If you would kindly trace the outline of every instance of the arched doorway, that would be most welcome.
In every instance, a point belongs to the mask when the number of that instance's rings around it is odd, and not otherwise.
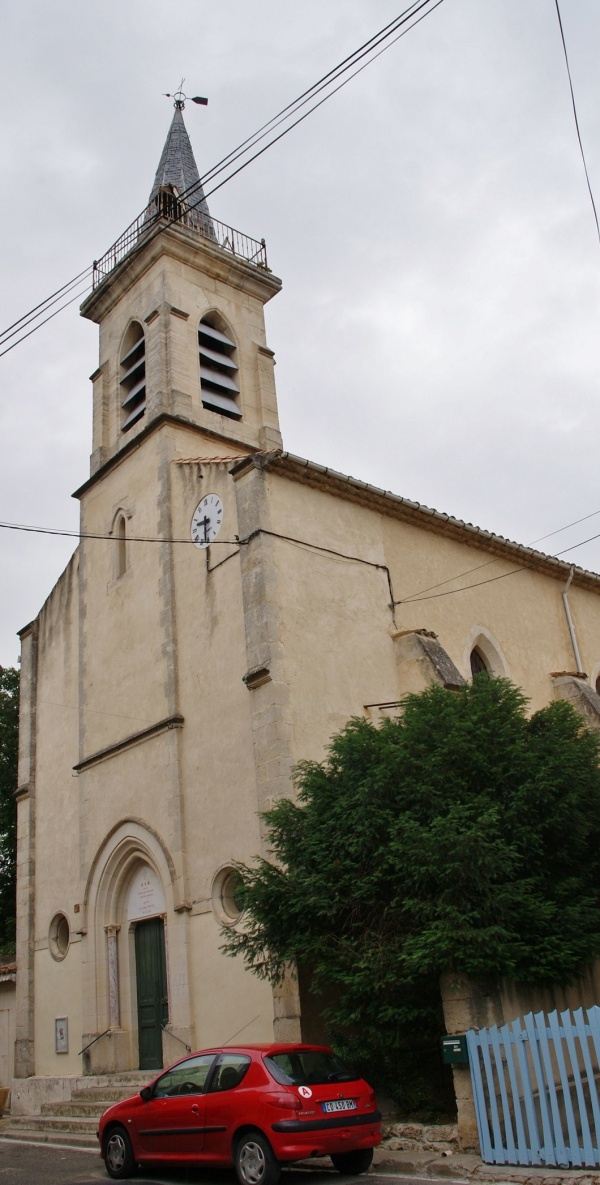
[[[143,1070],[161,1069],[163,1064],[162,1045],[162,1031],[168,1020],[167,974],[166,969],[164,923],[163,918],[151,918],[137,923],[135,927],[135,953],[139,1055],[139,1068]]]
[[[119,821],[98,847],[89,869],[82,912],[82,941],[85,945],[82,988],[82,1046],[91,1043],[84,1063],[84,1073],[108,1073],[141,1068],[150,1071],[175,1060],[184,1045],[196,1048],[190,987],[188,913],[182,906],[184,883],[162,838],[143,819],[133,817]],[[173,968],[176,968],[177,991],[171,991]]]
[[[164,918],[166,907],[163,886],[155,870],[144,861],[138,860],[133,865],[127,892],[127,920],[133,930],[137,1008],[137,1023],[139,1058],[139,1068],[143,1070],[161,1069],[163,1064],[162,1043],[163,1028],[169,1020]]]

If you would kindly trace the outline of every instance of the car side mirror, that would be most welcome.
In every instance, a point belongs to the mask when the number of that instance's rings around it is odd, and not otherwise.
[[[141,1099],[145,1102],[149,1101],[152,1097],[152,1088],[149,1086],[145,1086],[139,1092]]]

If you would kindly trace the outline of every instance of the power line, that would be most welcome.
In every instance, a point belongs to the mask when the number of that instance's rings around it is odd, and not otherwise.
[[[577,134],[588,190],[592,206],[599,240],[600,240],[600,226],[597,212],[590,181],[580,132],[576,106],[567,50],[558,0],[555,0],[556,9],[559,25],[565,60],[571,96],[574,117]]]
[[[402,599],[402,603],[409,603],[415,599],[426,599],[424,595],[447,584],[481,570],[499,561],[499,556],[458,573],[424,589],[420,589]],[[530,547],[544,540],[571,528],[576,525],[598,515],[600,510],[589,514],[534,540],[525,546]],[[587,540],[554,554],[558,556],[583,544],[593,540]],[[470,585],[469,588],[477,585]],[[593,539],[598,538],[594,535]]]
[[[204,197],[209,197],[245,168],[249,164],[255,160],[302,122],[329,99],[346,85],[359,73],[409,31],[408,28],[402,32],[387,45],[345,79],[324,97],[277,136],[270,140],[266,145],[210,190]],[[415,21],[409,28],[411,29],[428,15],[436,8],[440,6],[443,0],[437,0],[430,9]]]
[[[227,166],[236,162],[273,130],[287,120],[339,77],[344,79],[303,114],[206,193],[205,198],[213,194],[302,122],[422,20],[442,4],[443,0],[415,0],[410,6],[329,71],[222,159],[179,197],[184,202],[199,188],[217,177]],[[39,317],[83,277],[89,275],[93,269],[88,267],[0,334],[0,345],[35,321],[39,321],[29,332],[23,334],[9,347],[0,353],[2,357],[75,300],[67,300],[50,316],[40,321]],[[568,77],[576,129],[589,194],[600,241],[600,226],[588,172],[580,131],[565,38],[558,0],[554,0],[556,8]],[[418,14],[422,14],[393,38],[392,34]],[[345,78],[343,76],[365,57],[366,61]],[[87,289],[81,289],[78,295]]]
[[[44,311],[58,300],[63,295],[68,291],[80,280],[91,273],[93,268],[89,266],[57,290],[27,313],[13,323],[0,333],[0,344],[14,336],[34,314],[42,315]]]
[[[420,3],[414,3],[398,17],[337,66],[289,105],[263,127],[273,130],[334,81],[345,74],[358,61],[369,54],[373,55],[313,106],[224,179],[205,194],[205,199],[210,196],[282,138],[337,92],[441,4],[444,0],[437,0],[432,5],[431,0],[420,0]],[[262,129],[243,143],[248,146],[242,151],[237,149],[181,194],[181,200],[187,201],[198,188],[208,183],[222,172],[226,162],[233,163],[268,134]],[[428,8],[414,22],[392,39],[388,40],[395,31],[424,8]],[[384,41],[389,41],[376,53],[371,52]]]
[[[529,546],[531,546],[566,530],[576,525],[600,514],[600,510],[598,510],[582,517],[560,528],[559,528],[533,540]]]
[[[210,546],[224,545],[239,546],[247,544],[257,533],[268,534],[286,541],[338,556],[343,559],[359,561],[373,567],[383,569],[385,565],[348,555],[322,545],[259,528],[256,532],[244,539],[215,539]],[[56,528],[5,522],[0,522],[0,529],[4,529],[53,536],[114,542],[119,540],[116,535],[99,532],[72,531]],[[194,544],[190,537],[127,536],[127,542],[183,544]],[[498,580],[527,569],[519,568],[487,580],[435,595],[440,596],[449,595]],[[548,553],[547,558],[557,558],[575,549],[600,538],[599,533],[554,553]],[[430,587],[434,589],[444,584],[497,562],[499,557],[493,559]],[[417,600],[432,599],[418,594],[413,594],[395,603],[406,603]],[[552,535],[568,528],[564,526],[551,533]],[[580,519],[575,522],[585,521]],[[427,589],[421,592],[431,591]]]
[[[414,595],[410,598],[397,601],[394,604],[413,604],[423,601],[453,595],[489,584],[527,570],[529,566],[525,565],[487,579],[455,589],[424,596]],[[553,554],[547,558],[558,558],[577,548],[600,538],[600,533]],[[495,560],[487,563],[496,562]]]
[[[51,314],[36,324],[4,350],[0,352],[0,357],[2,357],[31,335],[37,330],[82,296],[89,289],[90,285],[86,282],[84,286],[78,289],[74,296],[62,304]],[[50,305],[45,306],[50,308]]]
[[[4,529],[46,535],[79,539],[80,540],[87,539],[118,542],[118,536],[111,534],[91,532],[72,531],[55,528],[36,527],[32,525],[0,522],[0,529]],[[173,537],[131,536],[127,535],[127,542],[189,544],[193,543],[190,537],[182,538]],[[238,545],[240,540],[235,540],[214,540],[211,546],[215,543]]]
[[[288,104],[250,136],[213,166],[201,179],[202,184],[209,182],[224,167],[239,157],[243,150],[248,150],[261,140],[273,126],[278,126],[286,116],[291,117],[293,110],[297,110],[330,81],[334,81],[333,76],[339,76],[339,71],[348,63],[353,64],[364,49],[367,53],[367,47],[375,48],[371,44],[389,30],[394,31],[400,19],[410,13],[410,9],[418,10],[419,0],[414,0],[413,4],[403,13],[396,17],[364,43],[324,75],[294,100]],[[196,186],[192,186],[181,197],[185,197]]]
[[[557,557],[566,554],[571,551],[587,544],[588,543],[595,541],[600,538],[600,533],[579,542],[579,543],[572,545],[553,554]]]
[[[386,573],[390,595],[390,606],[393,616],[396,605],[412,604],[454,595],[490,584],[528,570],[530,566],[526,564],[493,577],[454,589],[437,592],[432,592],[428,595],[413,595],[408,598],[395,599],[392,584],[392,575],[388,566],[362,557],[349,555],[319,544],[289,536],[263,528],[259,528],[243,539],[236,536],[233,540],[214,540],[211,545],[226,545],[240,548],[249,545],[256,536],[266,534],[278,539],[348,561],[363,564]],[[118,536],[111,534],[65,531],[53,528],[43,528],[22,524],[0,523],[0,529],[6,529],[74,538],[118,542]],[[182,538],[144,537],[128,536],[127,542],[139,542],[165,544],[194,544],[190,537]],[[558,558],[568,552],[600,538],[600,533],[553,554],[552,558]],[[484,567],[496,561],[495,559],[479,566]],[[555,533],[568,528],[559,528]],[[457,576],[448,579],[458,579],[461,577]]]
[[[325,88],[349,71],[356,62],[369,55],[368,60],[291,124],[210,190],[205,196],[210,196],[224,185],[306,118],[411,29],[444,1],[415,0],[409,7],[299,96],[209,170],[205,176],[180,195],[180,201],[187,201],[197,188],[217,177],[228,165],[236,162],[269,133],[291,116]],[[0,358],[29,336],[74,300],[64,302],[51,316],[40,321],[39,317],[82,278],[92,273],[93,269],[88,267],[0,334],[0,346],[18,332],[22,335],[9,347],[0,353]],[[421,11],[420,16],[394,38],[389,40],[394,32]],[[35,321],[39,321],[29,332],[20,332]],[[77,294],[82,295],[89,285]],[[384,47],[373,53],[382,43]]]
[[[434,593],[430,595],[418,596],[413,596],[407,600],[403,599],[395,601],[395,605],[407,604],[412,604],[453,595],[489,584],[527,570],[527,566],[524,566],[478,582],[455,589]]]

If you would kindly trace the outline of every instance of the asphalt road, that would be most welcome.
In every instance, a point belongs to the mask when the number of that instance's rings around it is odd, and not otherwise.
[[[107,1185],[110,1179],[99,1156],[95,1153],[36,1144],[19,1143],[0,1139],[0,1185]],[[219,1185],[237,1185],[234,1171],[218,1171],[193,1167],[176,1171],[160,1169],[140,1172],[132,1180],[132,1185]],[[282,1172],[281,1185],[358,1185],[360,1179],[372,1185],[390,1185],[390,1176],[370,1174],[365,1178],[343,1176],[333,1171],[293,1169]],[[416,1185],[415,1178],[394,1177],[392,1181]]]

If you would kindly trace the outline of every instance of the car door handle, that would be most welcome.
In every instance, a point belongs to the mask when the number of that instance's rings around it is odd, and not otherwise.
[[[199,1108],[196,1104],[192,1105],[191,1110],[192,1114],[197,1115],[199,1115]]]

